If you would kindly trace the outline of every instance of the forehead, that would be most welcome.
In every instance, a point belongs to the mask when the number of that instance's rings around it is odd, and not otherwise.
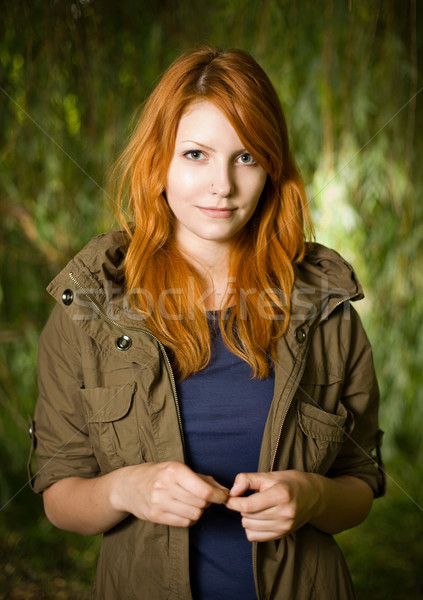
[[[223,135],[230,138],[240,144],[240,140],[236,131],[223,111],[213,103],[207,100],[195,100],[188,105],[182,114],[179,123],[177,131],[177,141],[186,136],[196,133],[216,137]]]

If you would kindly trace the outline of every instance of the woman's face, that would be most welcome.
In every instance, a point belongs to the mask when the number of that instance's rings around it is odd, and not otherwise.
[[[190,105],[181,118],[177,132],[174,152],[167,175],[166,196],[170,207],[176,219],[175,228],[176,240],[181,247],[189,252],[194,250],[197,244],[228,243],[234,235],[242,229],[252,216],[256,208],[266,181],[266,174],[264,170],[247,151],[226,116],[213,103],[206,101],[199,101]]]

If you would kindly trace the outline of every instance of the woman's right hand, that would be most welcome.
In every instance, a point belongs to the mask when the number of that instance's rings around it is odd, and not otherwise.
[[[45,512],[50,521],[57,527],[87,535],[97,535],[106,532],[131,514],[140,519],[173,526],[187,527],[198,521],[205,509],[212,503],[223,503],[227,500],[229,491],[218,483],[211,477],[197,474],[184,464],[172,461],[160,463],[148,463],[120,468],[105,475],[92,478],[70,477],[59,480],[46,489],[43,494]]]
[[[147,463],[123,468],[115,473],[115,484],[112,489],[110,499],[111,503],[116,510],[133,514],[137,518],[171,526],[184,527],[189,527],[198,521],[206,508],[212,503],[222,504],[227,500],[229,490],[218,483],[210,476],[206,476],[195,473],[188,467],[182,463],[170,461],[161,463]]]

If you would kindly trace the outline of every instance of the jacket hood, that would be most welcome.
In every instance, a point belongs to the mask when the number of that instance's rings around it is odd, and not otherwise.
[[[129,245],[129,238],[126,232],[117,230],[99,235],[92,239],[64,268],[48,285],[47,290],[57,301],[61,301],[65,289],[71,287],[76,282],[80,291],[88,292],[94,297],[97,304],[104,308],[108,305],[108,312],[113,312],[117,305],[117,298],[121,297],[125,287],[123,261]]]
[[[348,300],[361,300],[364,296],[361,285],[352,266],[335,251],[317,243],[309,243],[303,261],[294,267],[295,281],[291,299],[291,318],[295,321],[309,321],[316,317],[318,322],[326,317],[339,305]]]
[[[122,289],[124,286],[124,278],[123,261],[129,245],[130,239],[126,232],[119,230],[115,230],[110,232],[102,234],[92,239],[67,265],[49,286],[48,291],[53,294],[55,288],[54,283],[62,283],[62,277],[68,278],[70,272],[74,273],[76,277],[83,276],[84,280],[92,278],[91,287],[97,283],[100,286],[105,288],[106,293],[117,288]]]

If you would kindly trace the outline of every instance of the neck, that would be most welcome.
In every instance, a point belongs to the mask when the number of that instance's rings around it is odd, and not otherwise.
[[[200,275],[204,282],[203,295],[205,306],[207,310],[218,310],[229,298],[231,294],[231,279],[229,275],[229,244],[219,243],[202,239],[203,244],[190,244],[189,250],[177,241],[177,246],[179,250],[185,258],[195,269]]]

